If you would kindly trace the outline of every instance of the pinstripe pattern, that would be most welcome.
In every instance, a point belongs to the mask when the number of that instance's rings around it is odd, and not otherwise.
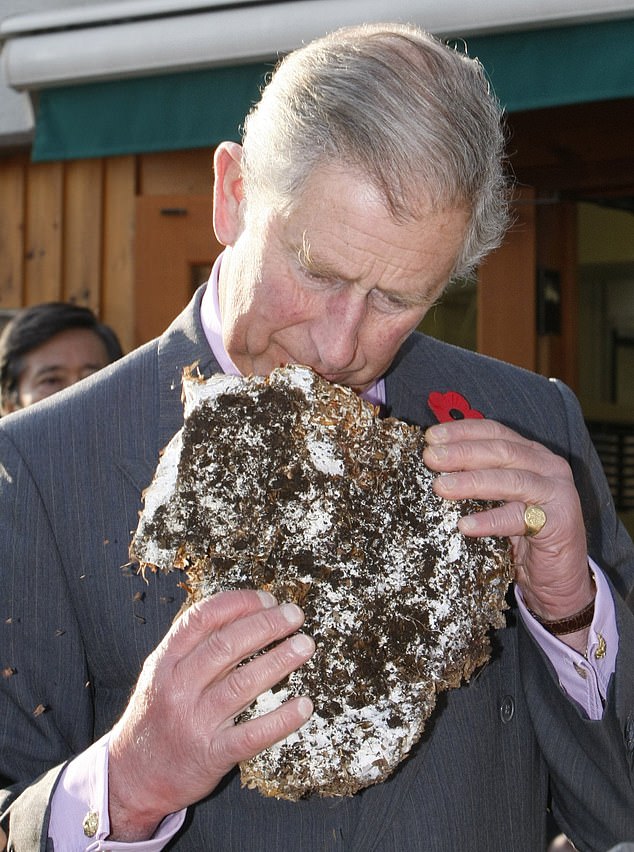
[[[165,633],[183,597],[175,575],[151,577],[147,585],[127,567],[129,537],[160,450],[181,424],[180,371],[197,360],[205,375],[216,369],[198,323],[200,293],[164,335],[81,385],[0,422],[0,666],[16,668],[15,676],[0,679],[0,774],[19,785],[64,762],[107,730],[123,708],[144,659]],[[508,629],[496,633],[494,658],[471,684],[444,696],[421,744],[390,780],[351,799],[290,803],[261,799],[257,793],[241,790],[234,774],[210,799],[191,809],[183,833],[168,847],[181,852],[207,850],[392,852],[396,850],[440,852],[538,852],[544,848],[548,763],[556,767],[553,780],[562,822],[583,828],[580,850],[603,850],[620,840],[634,838],[634,798],[631,775],[634,750],[634,618],[619,602],[622,644],[611,700],[603,722],[588,722],[561,696],[546,662],[510,613]],[[406,343],[386,379],[390,413],[427,426],[433,419],[425,403],[430,390],[463,392],[473,407],[546,444],[571,460],[586,515],[591,553],[608,571],[617,590],[624,595],[634,587],[634,558],[631,543],[617,523],[608,491],[574,399],[564,386],[417,335]],[[12,840],[17,851],[45,849],[46,807],[57,772],[51,772],[21,796],[12,813]],[[514,712],[508,721],[499,710],[505,700]],[[35,717],[33,710],[41,704],[47,711]]]

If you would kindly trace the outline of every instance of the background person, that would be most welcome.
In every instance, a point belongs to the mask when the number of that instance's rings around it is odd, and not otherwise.
[[[94,313],[86,307],[64,302],[48,302],[25,308],[17,312],[0,334],[0,416],[28,406],[57,392],[94,373],[122,356],[122,348],[115,332],[108,326],[99,322]]]
[[[625,601],[634,586],[634,548],[616,517],[609,490],[574,396],[564,385],[413,332],[452,277],[470,271],[502,238],[508,215],[500,112],[479,64],[410,26],[380,25],[346,29],[305,46],[284,60],[246,124],[244,144],[222,143],[215,155],[214,228],[226,248],[207,283],[163,335],[65,394],[62,405],[44,403],[0,422],[0,585],[10,591],[10,614],[0,625],[0,664],[15,673],[0,679],[0,812],[10,804],[9,831],[15,852],[37,848],[96,849],[193,850],[294,850],[535,852],[546,847],[546,810],[550,790],[559,823],[581,851],[604,849],[634,834],[634,616]],[[300,727],[312,711],[310,696],[298,697],[257,720],[235,724],[239,711],[311,656],[314,644],[301,633],[302,611],[253,590],[224,593],[197,604],[172,625],[183,596],[176,573],[143,579],[124,569],[144,490],[152,478],[159,453],[183,422],[180,381],[183,369],[196,362],[204,376],[221,371],[264,374],[289,361],[303,363],[385,405],[390,414],[426,428],[425,462],[441,475],[433,486],[445,499],[478,498],[500,501],[495,508],[461,518],[462,534],[510,536],[518,576],[506,629],[495,631],[493,657],[471,683],[444,694],[420,743],[387,781],[340,800],[279,801],[242,788],[235,765]],[[485,416],[438,424],[429,400],[451,392],[469,401],[465,409]]]

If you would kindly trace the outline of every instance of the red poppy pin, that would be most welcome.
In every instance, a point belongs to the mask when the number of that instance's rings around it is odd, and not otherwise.
[[[434,391],[429,394],[427,402],[429,407],[437,418],[439,422],[449,422],[453,420],[470,419],[484,419],[484,415],[480,412],[472,408],[466,398],[457,392],[451,391],[444,393]]]

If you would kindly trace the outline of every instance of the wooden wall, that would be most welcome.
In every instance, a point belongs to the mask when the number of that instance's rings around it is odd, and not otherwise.
[[[127,351],[157,329],[149,327],[143,306],[159,300],[174,289],[173,278],[161,284],[147,261],[136,261],[136,228],[142,236],[148,228],[142,217],[154,206],[143,202],[154,196],[159,207],[168,207],[172,196],[180,205],[187,196],[199,206],[208,196],[211,210],[212,150],[198,150],[39,164],[30,163],[27,152],[0,157],[0,311],[51,299],[70,299],[90,306],[117,331]],[[481,268],[478,321],[478,348],[503,359],[562,378],[576,388],[578,370],[576,201],[594,197],[621,196],[634,197],[634,99],[517,113],[510,117],[510,161],[521,190],[517,221],[504,246]],[[535,275],[537,267],[558,271],[561,281],[562,328],[559,334],[535,337]],[[156,227],[156,241],[162,251],[183,241],[176,232],[167,240]],[[165,312],[172,316],[177,304],[165,303]]]
[[[0,158],[0,311],[50,300],[68,300],[89,306],[118,333],[126,352],[162,330],[188,299],[174,292],[177,288],[173,269],[168,280],[161,273],[171,267],[164,253],[181,254],[182,234],[173,228],[168,237],[144,216],[153,209],[153,196],[160,208],[169,205],[170,196],[181,206],[188,197],[199,204],[207,196],[211,206],[212,150],[197,149],[189,151],[48,163],[30,163],[27,152]],[[517,262],[517,247],[512,241],[490,261],[481,292],[488,293],[489,303],[479,305],[479,349],[533,369],[535,365],[535,344],[517,346],[525,339],[526,315],[511,311],[516,327],[510,328],[506,311],[500,333],[499,295],[509,291],[507,268],[524,270],[524,275],[517,285],[531,292],[533,262]],[[155,239],[149,258],[138,250]],[[526,234],[519,234],[520,251]],[[154,314],[160,315],[160,322],[152,322]],[[144,239],[137,245],[137,231]],[[522,298],[514,289],[513,299]]]
[[[135,338],[134,294],[136,273],[134,266],[135,211],[137,198],[144,195],[209,194],[211,204],[212,152],[199,149],[167,154],[154,154],[48,163],[31,163],[27,151],[0,157],[0,311],[52,300],[68,300],[89,306],[118,333],[126,352],[141,342]]]

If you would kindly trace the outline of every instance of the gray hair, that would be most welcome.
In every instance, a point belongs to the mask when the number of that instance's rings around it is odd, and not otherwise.
[[[368,177],[397,221],[417,220],[426,204],[442,207],[466,206],[471,212],[467,235],[452,277],[469,274],[487,253],[500,244],[509,221],[509,184],[504,171],[504,135],[501,110],[479,61],[414,26],[397,24],[372,24],[343,28],[294,51],[282,60],[245,122],[243,137],[243,173],[246,198],[261,197],[290,209],[312,170],[327,164],[342,166]]]

